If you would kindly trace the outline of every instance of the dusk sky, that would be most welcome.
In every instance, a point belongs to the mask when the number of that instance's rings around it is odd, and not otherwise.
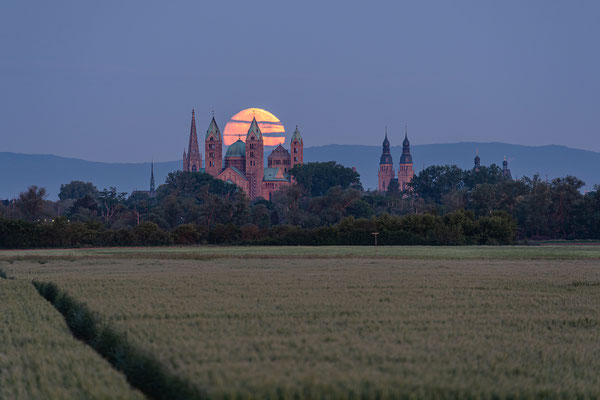
[[[212,1],[138,1],[5,1],[0,3],[0,151],[53,154],[99,161],[166,161],[179,159],[187,142],[192,107],[196,109],[198,132],[205,133],[213,109],[221,130],[229,118],[242,109],[259,106],[278,116],[290,134],[298,124],[308,147],[333,143],[380,145],[386,125],[393,145],[400,145],[406,123],[413,144],[471,141],[494,141],[530,145],[558,144],[600,152],[600,1],[414,1],[410,2]]]

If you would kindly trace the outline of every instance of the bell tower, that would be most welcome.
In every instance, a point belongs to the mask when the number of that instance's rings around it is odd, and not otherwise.
[[[217,176],[222,170],[222,136],[217,124],[213,115],[212,119],[207,130],[205,140],[205,172],[213,176]]]
[[[246,137],[246,177],[248,181],[249,189],[249,196],[251,200],[262,196],[262,187],[264,175],[264,144],[263,137],[255,117],[254,117],[252,121]]]
[[[385,137],[383,143],[382,154],[380,158],[380,162],[378,176],[378,190],[384,192],[389,190],[389,185],[395,174],[393,166],[393,162],[390,150],[390,143],[387,136],[387,129],[386,127]]]
[[[298,164],[303,164],[303,140],[298,128],[297,126],[291,138],[290,147],[291,145],[290,164],[290,168],[292,168]]]
[[[398,176],[398,180],[399,190],[403,191],[411,189],[408,184],[412,179],[414,175],[413,166],[413,161],[412,156],[410,152],[410,143],[407,136],[407,129],[405,132],[405,138],[403,142],[403,148],[402,155],[400,159],[399,169]]]

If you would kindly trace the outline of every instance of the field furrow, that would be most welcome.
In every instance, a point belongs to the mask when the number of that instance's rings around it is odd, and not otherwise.
[[[110,365],[84,344],[73,338],[62,317],[51,305],[40,296],[28,280],[12,280],[0,279],[0,399],[12,400],[29,399],[143,399],[142,394],[131,388],[123,376],[113,369]]]
[[[315,398],[391,398],[408,395],[417,398],[542,398],[595,398],[600,391],[600,263],[595,260],[467,260],[328,259],[223,259],[213,260],[117,259],[43,262],[14,262],[9,271],[20,277],[37,277],[54,283],[101,315],[103,320],[131,342],[156,358],[167,370],[199,388],[207,389],[210,398]]]

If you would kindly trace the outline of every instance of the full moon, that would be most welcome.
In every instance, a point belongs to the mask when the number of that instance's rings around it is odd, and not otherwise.
[[[265,146],[276,146],[285,142],[285,130],[283,125],[279,119],[267,110],[256,108],[249,108],[241,111],[234,115],[226,124],[223,135],[225,145],[230,145],[239,139],[244,141],[253,118],[256,118],[263,137]]]

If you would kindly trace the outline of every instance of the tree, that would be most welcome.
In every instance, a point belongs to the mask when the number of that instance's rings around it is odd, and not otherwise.
[[[537,237],[541,238],[550,236],[551,232],[549,228],[550,224],[551,202],[551,197],[550,188],[548,184],[540,179],[540,177],[537,173],[533,178],[523,177],[522,181],[525,185],[527,193],[516,207],[516,214],[519,225],[522,230],[523,237]]]
[[[290,173],[297,183],[303,188],[305,193],[310,196],[324,196],[331,187],[339,186],[345,189],[351,188],[359,190],[362,190],[362,185],[360,181],[360,175],[351,168],[345,167],[333,161],[328,162],[314,162],[297,165],[290,169]]]
[[[31,185],[26,192],[21,192],[17,201],[17,206],[26,218],[32,221],[38,219],[42,211],[44,204],[44,200],[46,196],[46,188],[40,188],[35,185]]]
[[[110,187],[110,189],[105,189],[99,193],[99,197],[100,211],[105,223],[109,225],[113,222],[115,217],[118,210],[123,207],[122,205],[125,200],[127,193],[125,192],[117,192],[117,189],[114,187]]]
[[[450,166],[447,165],[443,166],[431,166],[422,171],[414,177],[409,184],[415,193],[426,201],[438,204],[442,204],[443,195],[449,192],[461,190],[464,186],[464,171],[455,165]]]
[[[501,168],[496,165],[497,164],[493,164],[488,167],[484,166],[480,166],[477,170],[468,170],[464,171],[464,184],[465,188],[469,189],[473,189],[476,185],[480,184],[484,184],[495,185],[503,181],[504,179]]]
[[[469,205],[476,215],[481,216],[489,215],[497,208],[496,191],[496,186],[492,184],[485,183],[481,184],[477,184],[471,192],[469,198]]]
[[[570,237],[574,234],[573,229],[573,218],[576,210],[583,197],[579,190],[586,184],[582,181],[574,176],[568,176],[566,177],[553,179],[550,187],[551,199],[552,219],[555,233],[559,234],[564,238]]]
[[[237,185],[217,179],[208,174],[200,172],[189,172],[177,171],[168,174],[165,184],[159,186],[157,190],[159,200],[174,193],[178,196],[183,197],[195,197],[200,193],[208,193],[223,196],[232,197],[242,190]]]
[[[59,200],[74,199],[80,199],[88,196],[92,198],[97,198],[99,193],[97,188],[90,182],[76,181],[72,181],[67,184],[61,184],[59,195]]]

